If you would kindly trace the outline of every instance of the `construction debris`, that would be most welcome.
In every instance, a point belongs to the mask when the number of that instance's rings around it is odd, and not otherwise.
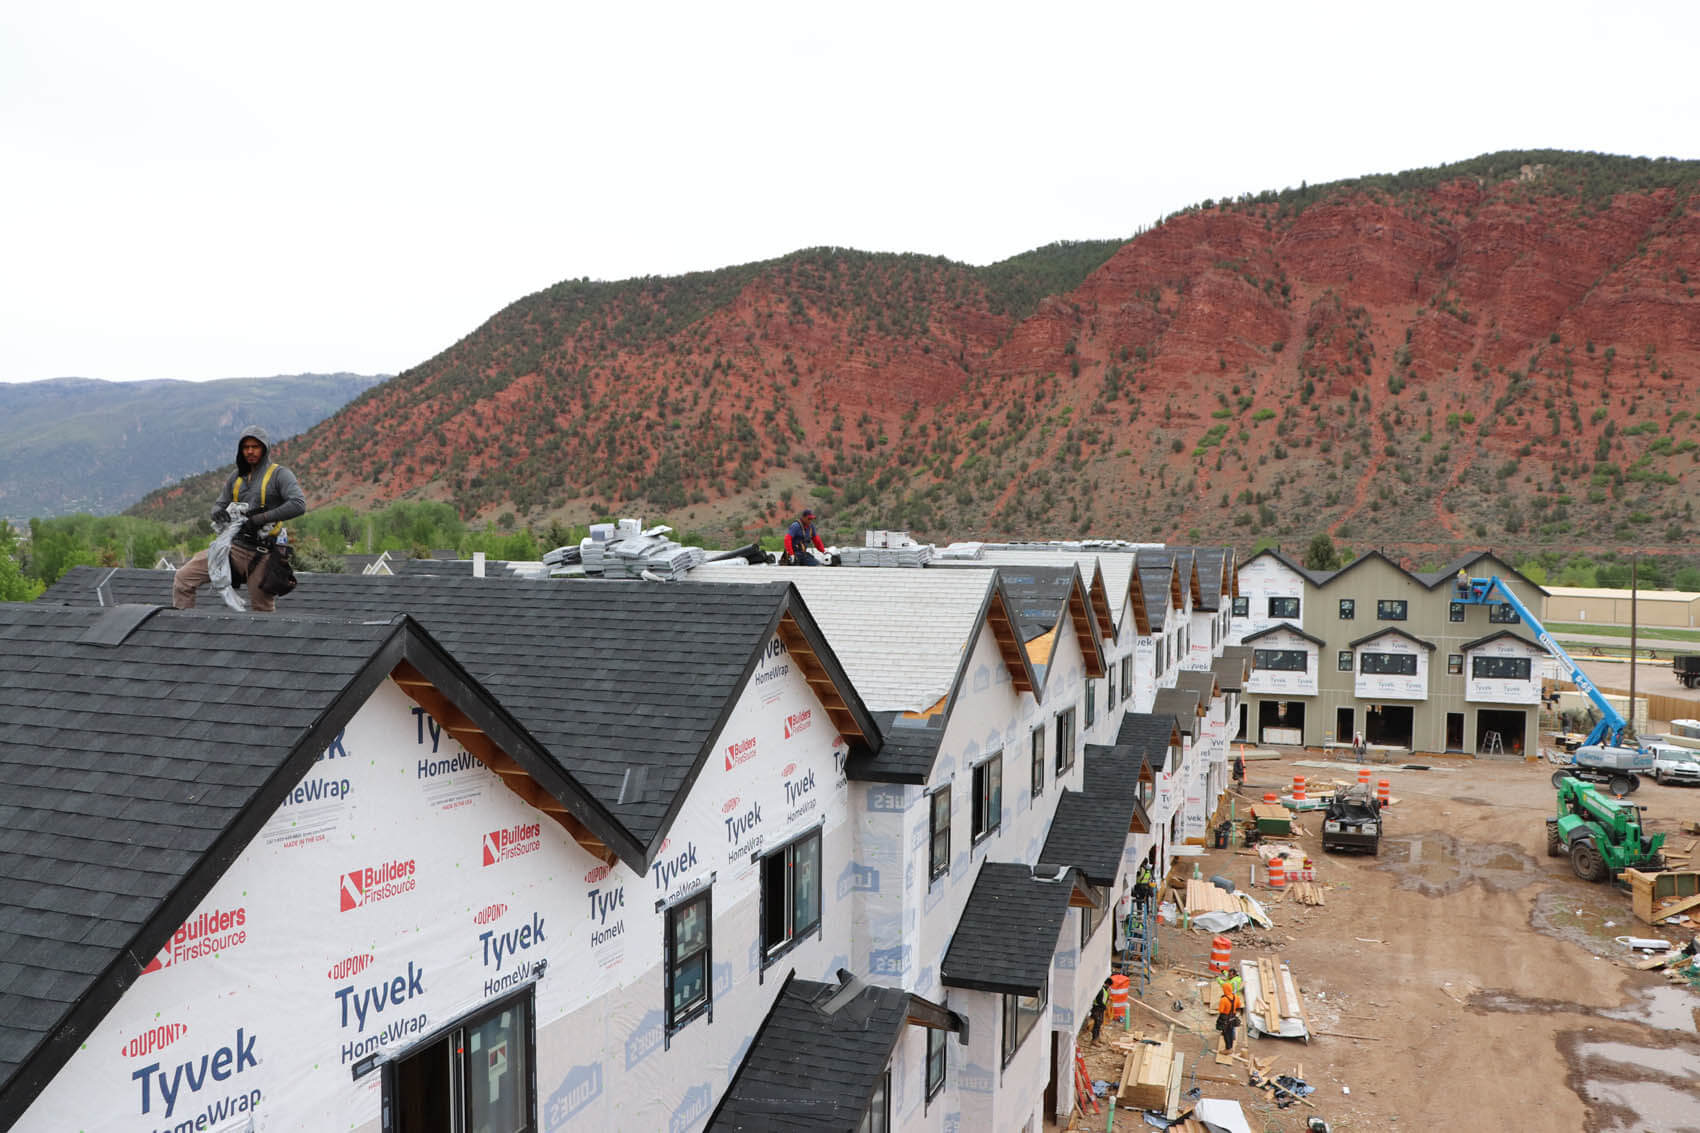
[[[1287,964],[1275,957],[1261,957],[1255,960],[1242,960],[1240,966],[1244,987],[1248,1027],[1250,1034],[1303,1039],[1308,1042],[1310,1027],[1302,996]]]
[[[1286,896],[1299,904],[1309,906],[1325,906],[1325,891],[1323,886],[1313,881],[1289,882]]]

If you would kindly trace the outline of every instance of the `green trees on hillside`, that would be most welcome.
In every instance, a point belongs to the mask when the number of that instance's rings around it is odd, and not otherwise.
[[[0,520],[0,601],[10,602],[29,601],[38,596],[43,588],[40,583],[25,576],[17,558],[18,547],[17,533],[8,522]]]

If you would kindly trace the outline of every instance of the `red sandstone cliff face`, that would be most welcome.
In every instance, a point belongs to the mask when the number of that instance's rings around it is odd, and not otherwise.
[[[1692,542],[1700,437],[1694,384],[1700,364],[1700,221],[1683,187],[1585,194],[1554,173],[1500,178],[1462,176],[1398,193],[1367,186],[1316,192],[1314,200],[1248,203],[1183,213],[1122,246],[1076,284],[1019,309],[986,270],[929,259],[821,251],[699,277],[557,288],[519,302],[440,357],[395,380],[293,443],[289,456],[323,500],[368,504],[406,496],[453,499],[469,514],[585,519],[593,511],[640,511],[725,537],[766,528],[811,499],[844,536],[866,527],[911,527],[924,537],[1029,536],[1084,531],[1141,538],[1302,539],[1323,528],[1361,544]]]

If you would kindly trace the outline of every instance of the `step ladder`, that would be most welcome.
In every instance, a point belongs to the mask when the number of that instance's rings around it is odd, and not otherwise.
[[[1504,753],[1501,734],[1497,731],[1487,731],[1484,737],[1484,742],[1481,754],[1486,755],[1503,757]]]
[[[1126,947],[1121,954],[1121,974],[1129,978],[1130,991],[1143,998],[1152,981],[1152,970],[1158,948],[1156,909],[1159,897],[1155,893],[1142,914],[1136,903],[1128,916],[1124,927]]]

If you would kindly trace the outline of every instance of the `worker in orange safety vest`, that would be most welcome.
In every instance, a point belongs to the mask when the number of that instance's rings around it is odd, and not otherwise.
[[[1233,980],[1224,978],[1217,981],[1218,995],[1216,1029],[1222,1034],[1224,1042],[1223,1053],[1228,1053],[1232,1051],[1239,1020],[1239,1012],[1244,1006],[1244,998]]]

